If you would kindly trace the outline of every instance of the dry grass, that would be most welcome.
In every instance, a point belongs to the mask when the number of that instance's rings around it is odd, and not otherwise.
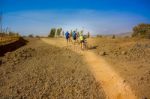
[[[19,38],[20,37],[15,37],[7,36],[1,37],[0,35],[0,44],[8,43],[14,41],[18,40]]]

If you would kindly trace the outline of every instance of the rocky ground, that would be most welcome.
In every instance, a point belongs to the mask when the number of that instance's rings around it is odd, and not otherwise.
[[[56,45],[55,44],[49,45],[38,39],[28,39],[29,42],[24,46],[12,52],[8,52],[2,57],[0,57],[0,99],[11,98],[9,99],[24,98],[22,99],[29,98],[37,98],[67,99],[104,99],[107,97],[100,83],[98,83],[91,72],[89,68],[89,64],[88,64],[83,60],[83,56],[80,54],[78,54],[74,51],[72,51],[65,47],[61,47],[59,48],[52,45]],[[114,72],[118,74],[122,79],[124,79],[123,83],[130,86],[135,94],[140,99],[150,99],[150,59],[150,40],[145,39],[129,38],[114,38],[116,39],[108,38],[89,38],[88,41],[88,46],[90,50],[103,58],[109,63]],[[57,44],[59,42],[51,42]]]
[[[142,97],[139,99],[149,99],[150,97],[150,40],[145,39],[133,38],[117,38],[115,39],[103,37],[104,38],[92,38],[88,40],[89,45],[93,47],[95,47],[95,53],[96,53],[106,59],[112,66],[112,67],[116,73],[118,73],[124,80],[125,78],[124,83],[128,83],[128,86],[129,84],[134,92],[135,90],[135,92],[138,97]]]
[[[97,83],[91,72],[90,72],[86,63],[82,61],[82,56],[75,53],[65,48],[58,48],[47,44],[38,39],[28,39],[30,42],[26,45],[20,48],[15,51],[6,53],[3,57],[0,57],[0,99],[34,99],[32,98],[39,99],[43,99],[47,98],[52,99],[105,99],[105,94],[99,83]]]

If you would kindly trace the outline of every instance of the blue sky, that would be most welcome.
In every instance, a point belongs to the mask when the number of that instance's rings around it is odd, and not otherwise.
[[[150,1],[148,0],[0,0],[0,6],[3,12],[3,27],[8,27],[13,31],[22,33],[24,35],[32,34],[47,35],[52,27],[62,27],[65,31],[73,29],[77,29],[79,30],[84,29],[85,32],[90,32],[94,35],[95,34],[112,34],[128,32],[132,31],[132,27],[140,23],[150,23],[150,15],[149,11],[150,9],[150,5],[149,7]]]

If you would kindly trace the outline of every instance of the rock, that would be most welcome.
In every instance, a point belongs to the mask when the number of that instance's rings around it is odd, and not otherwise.
[[[143,76],[142,78],[141,76],[140,80],[144,80]]]
[[[2,60],[2,64],[6,63],[8,60],[7,58],[3,58]]]
[[[10,56],[11,52],[8,52],[4,55],[6,56]]]
[[[20,94],[20,92],[17,88],[16,93],[19,94]]]
[[[117,48],[120,50],[121,50],[121,47]]]
[[[122,55],[126,55],[128,53],[126,51],[122,51],[121,53]]]
[[[143,97],[142,99],[149,99],[147,97]]]
[[[125,81],[127,80],[123,80],[123,83],[127,82]]]
[[[13,59],[14,62],[18,61],[18,60],[15,56]]]
[[[68,58],[71,58],[71,56],[68,56]]]
[[[149,75],[150,75],[150,71],[145,72]]]
[[[21,50],[25,53],[26,51],[27,53],[27,49],[26,49]]]
[[[118,53],[116,52],[113,53],[115,54],[113,55],[118,56]]]
[[[26,57],[26,54],[24,53],[20,56],[25,57]]]
[[[105,52],[101,52],[100,55],[103,56],[107,55],[108,54],[104,51]]]
[[[8,63],[10,66],[14,66],[15,64],[15,62],[10,62]]]
[[[20,62],[18,61],[13,62],[16,64],[17,64]]]

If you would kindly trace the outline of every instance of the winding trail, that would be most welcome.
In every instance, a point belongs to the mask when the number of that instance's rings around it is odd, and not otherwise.
[[[80,54],[82,54],[85,60],[89,65],[90,70],[91,70],[95,77],[98,82],[100,82],[100,83],[104,90],[107,97],[107,99],[138,99],[135,95],[131,88],[130,87],[123,78],[120,77],[111,67],[111,65],[110,65],[101,57],[95,54],[95,53],[91,51],[87,51],[73,50],[71,47],[71,50],[75,51]],[[46,43],[57,46],[58,47],[64,47],[66,44],[65,40],[61,39],[62,40],[56,39],[41,38],[43,39],[40,39]]]

